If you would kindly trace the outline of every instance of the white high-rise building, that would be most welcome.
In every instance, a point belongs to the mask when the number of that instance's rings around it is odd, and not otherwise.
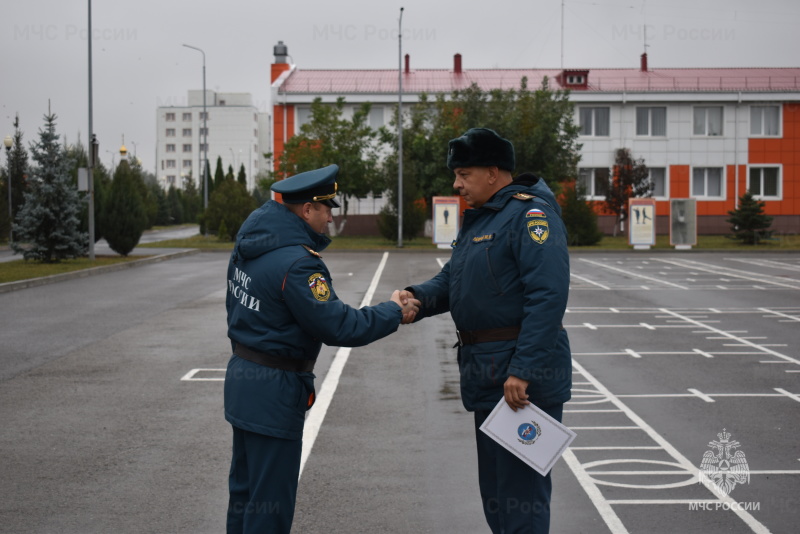
[[[268,113],[259,111],[253,104],[251,93],[222,93],[206,90],[206,100],[207,154],[210,172],[209,180],[213,180],[218,157],[222,159],[223,171],[227,173],[229,166],[233,166],[234,176],[238,176],[239,170],[243,165],[247,178],[247,189],[252,190],[255,186],[255,177],[261,172],[269,170],[269,161],[264,158],[264,153],[270,152],[270,119]],[[157,108],[156,176],[165,188],[172,186],[183,188],[187,179],[193,179],[199,190],[202,174],[203,144],[205,140],[202,90],[189,90],[186,106],[162,106]]]

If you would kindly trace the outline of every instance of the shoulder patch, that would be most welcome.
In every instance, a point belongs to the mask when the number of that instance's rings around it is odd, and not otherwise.
[[[526,213],[526,218],[546,218],[546,215],[544,211],[538,208],[531,208],[533,209],[529,209]]]
[[[322,273],[315,273],[308,278],[308,285],[315,299],[319,301],[325,301],[329,300],[331,293],[327,280]]]
[[[308,246],[306,245],[302,245],[310,254],[318,258],[321,258],[321,255],[317,252],[312,249]]]
[[[521,193],[521,192],[513,195],[512,199],[513,198],[526,201],[535,198],[535,197],[536,196],[525,193]]]
[[[533,219],[527,222],[527,228],[529,235],[534,242],[538,244],[543,244],[549,236],[549,226],[547,220],[543,219]]]

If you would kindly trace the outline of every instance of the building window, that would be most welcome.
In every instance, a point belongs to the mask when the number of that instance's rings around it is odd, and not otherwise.
[[[192,116],[191,112],[186,112],[182,113],[182,120],[185,121],[190,121],[192,120]]]
[[[311,121],[311,111],[310,107],[301,107],[297,106],[297,128]]]
[[[584,76],[576,75],[568,75],[567,78],[567,84],[572,85],[581,85],[585,83],[585,79]]]
[[[694,135],[703,136],[721,136],[723,133],[723,110],[722,106],[698,106],[694,108],[694,127],[693,131]]]
[[[200,120],[209,120],[208,112],[199,112],[199,114],[198,115]]]
[[[175,152],[176,150],[176,145],[174,144],[167,144],[166,147],[166,152]]]
[[[580,134],[586,136],[609,136],[610,107],[598,107],[594,108],[588,107],[579,108]]]
[[[782,195],[781,191],[780,166],[768,166],[766,167],[750,167],[749,172],[748,189],[751,194],[758,199],[763,200],[780,200]]]
[[[166,160],[166,168],[176,168],[176,161],[174,160]]]
[[[175,135],[176,130],[173,128],[167,128],[166,131],[166,137],[174,137]]]
[[[636,136],[666,136],[666,107],[640,107],[636,109]]]
[[[167,113],[166,114],[166,121],[172,122],[175,121],[176,114],[171,112]]]
[[[257,113],[254,113],[253,118],[254,116],[254,121],[256,122],[258,121],[258,117]]]
[[[256,129],[254,129],[254,137],[256,137],[257,139],[258,135],[258,130]]]
[[[693,197],[702,198],[724,199],[723,167],[698,167],[692,169],[692,182],[691,187]]]
[[[192,145],[190,144],[183,144],[182,146],[182,150],[184,153],[191,152],[192,152]]]
[[[203,127],[199,128],[199,135],[201,136],[208,135],[208,128],[201,128]]]
[[[193,167],[192,166],[192,160],[186,159],[185,158],[182,162],[182,166],[184,169]]]
[[[608,168],[580,168],[578,182],[583,188],[583,192],[587,199],[592,200],[604,199],[607,192],[610,179],[610,173]]]
[[[750,133],[754,136],[779,136],[780,132],[780,110],[779,106],[754,106],[750,108]]]
[[[183,130],[182,128],[182,133],[183,137],[191,137],[192,135],[192,129],[190,128],[184,128]]]
[[[379,106],[374,106],[370,109],[369,118],[369,124],[370,128],[376,130],[383,126],[385,122],[384,119],[384,111],[383,107]]]
[[[649,174],[649,178],[653,185],[652,194],[653,197],[662,198],[668,198],[668,190],[666,176],[666,169],[662,167],[648,167]]]
[[[176,176],[174,175],[169,175],[165,178],[167,178],[167,183],[170,185],[174,185],[176,180]]]

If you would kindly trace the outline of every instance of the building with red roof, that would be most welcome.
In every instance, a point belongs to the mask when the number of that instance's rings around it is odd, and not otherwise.
[[[601,189],[614,162],[616,148],[629,148],[635,157],[644,159],[654,181],[658,233],[668,233],[670,199],[696,199],[698,234],[729,233],[728,214],[747,190],[766,203],[765,212],[774,217],[773,229],[779,232],[800,233],[800,68],[764,68],[650,69],[645,54],[641,56],[639,69],[463,69],[461,55],[456,53],[451,69],[412,69],[407,54],[402,74],[404,104],[418,101],[421,94],[449,93],[476,84],[483,90],[518,88],[522,77],[527,77],[529,87],[537,87],[545,76],[559,88],[570,90],[570,100],[575,104],[575,123],[581,127],[579,178],[586,186],[589,200],[602,200]],[[278,157],[285,143],[310,116],[310,105],[316,97],[332,103],[342,96],[348,104],[373,103],[370,122],[374,128],[388,123],[398,103],[398,69],[328,70],[304,70],[287,62],[286,46],[279,42],[272,68],[273,152]],[[608,230],[611,224],[606,219],[601,225]]]

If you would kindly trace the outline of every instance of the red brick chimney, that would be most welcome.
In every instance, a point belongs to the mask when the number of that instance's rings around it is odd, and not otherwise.
[[[461,74],[462,72],[462,57],[460,53],[456,53],[454,56],[454,73],[457,74]]]
[[[646,52],[641,55],[640,64],[640,68],[641,72],[647,72],[648,70],[648,59],[647,54]]]
[[[405,73],[408,74],[409,74],[410,68],[410,56],[411,55],[407,54],[405,56]]]

